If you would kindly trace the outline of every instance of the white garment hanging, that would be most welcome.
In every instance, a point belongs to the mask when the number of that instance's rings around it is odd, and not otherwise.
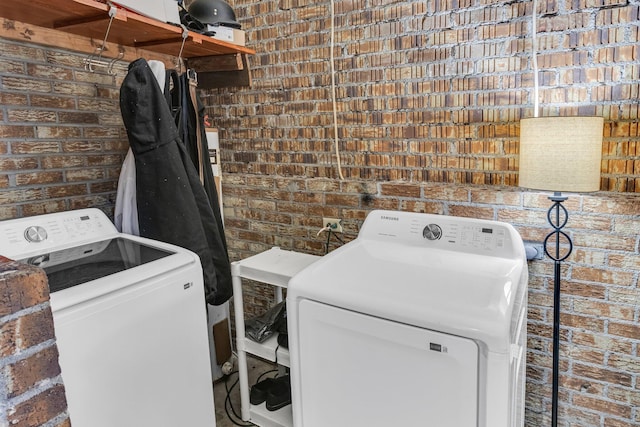
[[[136,195],[136,175],[135,158],[130,147],[121,168],[117,190],[114,217],[114,223],[119,232],[135,235],[140,235],[139,231]],[[148,64],[158,83],[161,91],[164,91],[166,76],[164,63],[156,60],[149,60]]]
[[[118,185],[116,199],[114,219],[114,223],[119,232],[135,235],[139,235],[136,195],[136,179],[135,158],[130,147],[121,168]]]

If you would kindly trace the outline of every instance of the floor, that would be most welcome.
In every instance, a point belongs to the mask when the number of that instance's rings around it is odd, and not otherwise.
[[[214,397],[216,409],[216,427],[253,426],[253,424],[242,421],[240,417],[240,397],[239,386],[236,382],[238,378],[237,367],[237,362],[236,362],[233,373],[225,379],[220,379],[214,383]],[[248,356],[247,360],[249,381],[249,385],[254,384],[259,377],[266,372],[276,370],[278,366],[260,359]],[[275,371],[263,376],[275,376],[277,372]],[[226,402],[227,398],[227,389],[230,389],[229,398],[229,402]],[[234,416],[230,404],[238,417]],[[226,405],[227,410],[225,410],[225,401]]]

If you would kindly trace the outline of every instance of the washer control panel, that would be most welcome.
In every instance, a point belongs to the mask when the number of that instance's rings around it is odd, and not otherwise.
[[[407,212],[383,211],[373,211],[368,215],[358,237],[396,242],[401,244],[457,251],[461,252],[483,254],[510,258],[524,250],[520,236],[512,226],[506,223],[489,220]]]
[[[118,233],[116,228],[102,211],[95,209],[83,209],[32,217],[28,217],[0,222],[0,255],[12,258],[18,257],[35,252],[45,252],[54,247],[56,248],[82,242],[100,240]]]
[[[445,230],[442,234],[445,243],[462,248],[474,248],[486,251],[499,250],[505,247],[507,236],[507,232],[505,228],[500,226],[484,224],[477,225],[465,223],[451,223],[443,224]]]

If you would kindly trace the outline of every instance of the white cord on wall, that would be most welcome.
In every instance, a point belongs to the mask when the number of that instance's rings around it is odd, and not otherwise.
[[[330,5],[331,13],[330,20],[331,18],[330,35],[330,57],[331,79],[332,102],[334,135],[334,145],[337,162],[338,173],[341,180],[345,180],[342,172],[338,136],[337,113],[336,95],[335,72],[334,42],[335,36],[335,11],[334,0],[330,0]]]
[[[537,52],[538,47],[537,46],[537,0],[533,0],[532,6],[533,10],[532,11],[532,63],[534,82],[534,117],[539,117],[539,99],[538,88],[539,84],[538,75]]]

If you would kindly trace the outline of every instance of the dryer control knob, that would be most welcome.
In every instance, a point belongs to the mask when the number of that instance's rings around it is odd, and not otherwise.
[[[38,226],[31,226],[24,230],[24,236],[27,241],[34,243],[38,243],[43,241],[47,239],[47,234],[46,230],[42,227]]]
[[[428,224],[423,230],[423,237],[429,240],[436,240],[440,239],[442,235],[442,231],[440,227],[436,224]]]

